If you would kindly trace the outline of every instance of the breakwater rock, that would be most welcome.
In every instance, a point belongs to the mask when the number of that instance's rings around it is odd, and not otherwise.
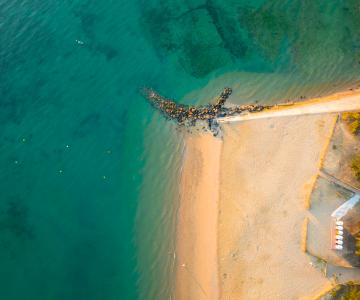
[[[150,88],[144,88],[142,93],[152,106],[159,110],[167,119],[175,120],[179,125],[194,126],[197,121],[208,121],[209,127],[211,127],[216,118],[221,117],[236,115],[247,112],[258,112],[270,107],[256,104],[243,105],[228,107],[224,106],[228,98],[232,92],[231,88],[225,87],[217,99],[215,104],[210,104],[203,106],[194,106],[181,104],[177,104],[174,100],[168,99],[162,96],[152,89]]]

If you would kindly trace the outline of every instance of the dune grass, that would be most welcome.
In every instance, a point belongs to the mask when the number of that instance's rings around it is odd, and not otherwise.
[[[333,300],[355,300],[360,299],[360,285],[357,283],[349,282],[345,284],[341,284],[334,288],[330,293],[330,299]]]
[[[358,155],[354,157],[351,163],[351,167],[358,181],[360,181],[360,155]]]
[[[346,122],[352,134],[356,135],[360,135],[360,112],[348,112],[350,113],[345,113],[342,115],[342,119]]]

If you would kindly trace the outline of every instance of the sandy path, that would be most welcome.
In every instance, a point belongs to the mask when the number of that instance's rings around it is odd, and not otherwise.
[[[216,119],[221,123],[234,122],[268,118],[292,116],[320,114],[325,114],[337,112],[341,112],[356,111],[360,110],[360,91],[345,92],[332,95],[327,97],[314,99],[307,101],[296,103],[293,105],[275,107],[271,109],[256,113],[251,113],[243,115],[225,117]]]
[[[300,250],[301,234],[303,221],[307,211],[304,206],[304,199],[308,190],[307,185],[318,171],[319,157],[331,128],[332,116],[326,115],[312,115],[314,116],[289,117],[242,122],[224,126],[225,135],[221,158],[219,220],[218,236],[219,240],[219,272],[221,280],[221,299],[264,299],[296,299],[316,294],[322,289],[330,286],[330,281],[309,264],[310,258]]]
[[[194,299],[199,300],[205,300],[218,299],[218,280],[217,257],[217,222],[219,187],[219,175],[220,165],[221,141],[208,134],[194,136],[189,136],[186,141],[186,146],[181,181],[181,196],[178,214],[177,237],[175,299],[188,300]]]

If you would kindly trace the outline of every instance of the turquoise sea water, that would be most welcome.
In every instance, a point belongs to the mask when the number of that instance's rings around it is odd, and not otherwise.
[[[0,299],[170,299],[173,283],[177,196],[177,185],[183,147],[181,135],[174,124],[166,122],[143,101],[138,91],[143,86],[152,86],[164,95],[189,103],[207,103],[227,84],[235,89],[231,102],[254,102],[273,103],[279,99],[297,99],[325,94],[360,85],[360,13],[358,0],[331,1],[327,0],[247,1],[224,0],[168,1],[155,0],[111,1],[79,0],[74,1],[0,0],[0,282]]]

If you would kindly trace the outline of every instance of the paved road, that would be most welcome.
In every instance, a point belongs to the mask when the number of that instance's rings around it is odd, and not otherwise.
[[[336,113],[341,112],[356,111],[360,111],[360,94],[340,97],[336,99],[327,100],[321,99],[314,101],[309,101],[309,103],[303,102],[298,103],[293,105],[275,107],[270,110],[265,111],[256,113],[250,113],[242,115],[218,118],[217,121],[221,123],[235,122],[248,120],[268,118],[288,116],[308,115],[313,114]]]

